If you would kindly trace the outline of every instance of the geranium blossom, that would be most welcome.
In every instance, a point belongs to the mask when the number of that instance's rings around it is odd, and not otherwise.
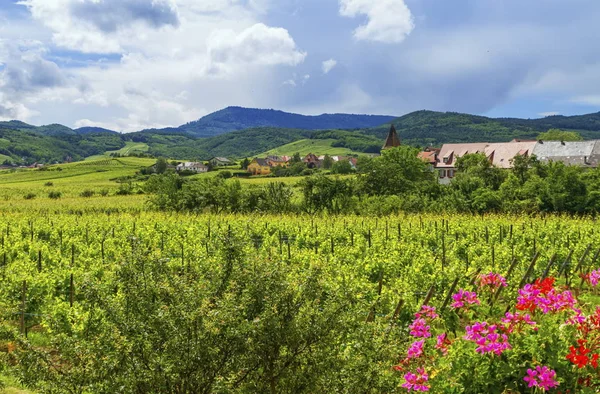
[[[456,309],[464,307],[466,305],[474,305],[472,304],[480,305],[480,302],[475,292],[471,292],[461,289],[455,294],[451,296],[454,301],[451,306]]]
[[[410,359],[416,358],[420,357],[423,353],[424,340],[419,340],[421,341],[416,341],[412,343],[408,349],[407,354],[407,358]]]
[[[528,387],[538,387],[544,391],[546,391],[559,385],[559,382],[555,380],[556,375],[555,371],[550,369],[546,366],[537,366],[535,370],[531,369],[527,369],[527,376],[523,377],[524,381],[528,382]]]
[[[585,340],[578,340],[578,347],[570,346],[570,353],[565,357],[570,361],[579,368],[583,368],[587,365],[590,360],[587,355],[591,352],[585,345]]]
[[[508,336],[505,334],[498,334],[496,325],[490,325],[486,322],[477,322],[470,326],[465,326],[466,334],[463,338],[466,340],[474,342],[477,344],[476,352],[483,354],[492,353],[496,355],[500,355],[505,351],[511,349],[511,346],[508,341]]]
[[[417,368],[416,373],[409,372],[404,375],[405,383],[401,386],[409,391],[413,390],[416,391],[424,391],[422,392],[429,391],[430,387],[426,384],[428,381],[428,374],[424,370],[424,368]]]
[[[573,309],[576,303],[575,299],[570,291],[558,292],[553,286],[554,278],[547,278],[542,281],[537,279],[534,284],[528,284],[519,290],[516,307],[519,310],[527,310],[534,313],[538,308],[545,314],[552,312],[558,312]]]
[[[489,274],[482,274],[478,276],[478,286],[481,288],[488,288],[493,291],[497,290],[500,287],[507,287],[506,279],[502,276],[498,274],[490,272]]]
[[[433,320],[439,317],[439,316],[436,312],[436,308],[431,306],[426,305],[422,305],[420,312],[415,313],[415,317],[418,318],[423,318],[431,320]]]
[[[426,338],[431,337],[430,328],[428,324],[427,326],[427,321],[423,318],[416,318],[413,322],[409,327],[410,331],[410,335],[415,337],[422,338]]]
[[[597,286],[600,281],[600,269],[598,269],[593,271],[588,274],[582,276],[585,280],[587,282],[593,286]]]
[[[504,318],[501,319],[501,322],[505,324],[504,331],[508,333],[512,333],[516,331],[520,331],[529,326],[533,326],[533,330],[537,330],[536,323],[531,317],[528,313],[524,314],[517,312],[513,313],[507,312]]]
[[[448,334],[444,333],[437,336],[437,340],[436,342],[435,349],[440,350],[445,356],[448,352],[448,347],[451,343],[449,339],[448,340],[447,335]]]

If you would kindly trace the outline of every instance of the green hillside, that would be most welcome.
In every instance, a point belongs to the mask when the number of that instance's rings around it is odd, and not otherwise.
[[[535,139],[539,133],[554,128],[579,132],[586,139],[593,139],[600,138],[600,113],[596,113],[577,116],[554,116],[538,119],[496,118],[449,112],[417,111],[398,118],[392,122],[395,126],[403,142],[409,144],[417,146],[440,145],[444,143],[475,142],[483,141],[490,142],[496,142],[509,141],[514,138],[523,139]],[[365,133],[383,139],[392,123],[365,130]]]
[[[360,152],[356,152],[347,148],[331,146],[337,141],[333,139],[305,139],[293,142],[265,152],[259,155],[260,157],[269,155],[292,156],[296,153],[301,155],[305,155],[309,153],[313,153],[319,155],[323,155],[327,154],[332,155],[357,155],[362,153]]]

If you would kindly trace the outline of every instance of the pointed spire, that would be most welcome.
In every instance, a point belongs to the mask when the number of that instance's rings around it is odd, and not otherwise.
[[[389,132],[384,145],[382,149],[388,149],[400,146],[402,144],[401,143],[396,130],[393,124],[392,124]]]

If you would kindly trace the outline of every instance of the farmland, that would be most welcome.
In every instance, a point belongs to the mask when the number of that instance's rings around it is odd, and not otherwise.
[[[454,367],[440,360],[438,373],[429,377],[433,392],[498,393],[497,387],[523,392],[527,367],[552,364],[562,388],[576,387],[577,376],[567,358],[570,334],[560,333],[554,324],[522,337],[511,335],[513,350],[498,358],[480,355],[461,340],[464,323],[474,318],[498,321],[504,310],[513,310],[519,286],[546,275],[559,278],[557,285],[570,287],[585,312],[598,301],[592,286],[579,280],[578,274],[595,270],[600,244],[592,218],[440,215],[400,215],[380,219],[352,216],[298,216],[178,214],[150,212],[54,213],[41,209],[35,212],[4,212],[0,219],[2,342],[10,345],[8,373],[38,392],[317,392],[406,392],[404,374],[393,370],[413,341],[408,327],[423,303],[434,307],[441,316],[430,329],[446,331],[453,344],[448,357]],[[493,304],[477,284],[478,273],[497,272],[506,278],[508,285]],[[447,298],[460,289],[480,291],[481,305],[465,312],[451,307]],[[464,368],[471,364],[494,370],[495,381],[473,381]],[[569,318],[570,311],[557,313],[557,320]],[[534,315],[541,327],[545,314]]]

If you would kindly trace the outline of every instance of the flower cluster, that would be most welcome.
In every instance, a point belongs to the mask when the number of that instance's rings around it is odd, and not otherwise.
[[[425,341],[423,340],[419,340],[421,341],[416,341],[412,343],[408,349],[407,354],[407,359],[412,359],[420,357],[423,353],[423,349]]]
[[[511,313],[507,312],[504,318],[501,319],[501,322],[505,324],[503,330],[508,333],[521,332],[526,326],[533,326],[533,330],[537,330],[536,322],[532,320],[531,316],[527,313],[523,314],[519,312]]]
[[[415,313],[415,317],[418,318],[423,318],[431,320],[433,320],[439,317],[439,316],[436,312],[436,308],[431,306],[426,305],[422,305],[420,312]]]
[[[444,333],[439,335],[438,334],[436,342],[435,349],[439,350],[443,353],[441,354],[447,355],[448,351],[448,347],[451,343],[451,342],[447,337],[447,335],[448,334]]]
[[[408,389],[408,391],[414,390],[415,391],[424,391],[422,392],[429,391],[430,387],[427,385],[428,379],[428,375],[424,370],[424,368],[417,368],[416,374],[411,372],[406,373],[404,376],[405,382],[401,387]]]
[[[416,318],[413,322],[409,327],[411,336],[419,338],[426,338],[431,337],[430,327],[425,319],[421,318]]]
[[[526,284],[519,292],[516,308],[522,311],[527,310],[533,313],[538,309],[545,314],[552,312],[556,312],[568,310],[572,310],[577,302],[570,291],[559,292],[554,287],[554,278],[547,278],[543,280],[537,279],[534,284]]]
[[[507,334],[498,334],[498,327],[495,325],[490,325],[486,322],[477,322],[470,326],[465,326],[466,334],[463,338],[466,340],[474,342],[477,344],[476,352],[483,354],[490,353],[497,355],[501,355],[506,350],[512,349],[509,343]]]
[[[419,338],[427,338],[431,337],[430,327],[428,323],[439,317],[439,316],[436,312],[436,308],[431,306],[423,305],[420,311],[414,314],[416,318],[409,327],[411,336]]]
[[[550,389],[558,386],[560,384],[555,379],[556,375],[555,371],[550,369],[546,366],[537,366],[535,370],[529,369],[527,371],[527,376],[524,377],[524,381],[528,382],[528,387],[538,387],[544,391],[546,391]]]
[[[471,292],[460,289],[456,294],[452,295],[453,303],[451,304],[452,308],[457,309],[470,305],[480,305],[480,302],[475,292]]]
[[[502,276],[498,274],[490,272],[489,274],[482,274],[478,276],[478,286],[481,288],[487,288],[493,291],[497,290],[500,287],[507,287],[506,279]]]
[[[583,279],[588,283],[593,286],[596,287],[600,281],[600,269],[592,271],[588,274],[582,275]]]
[[[591,359],[588,355],[592,350],[586,346],[586,341],[581,338],[578,342],[578,347],[570,346],[570,353],[565,357],[570,361],[579,368],[585,368],[589,363],[594,369],[598,368],[598,360],[600,356],[596,353],[591,355]]]

